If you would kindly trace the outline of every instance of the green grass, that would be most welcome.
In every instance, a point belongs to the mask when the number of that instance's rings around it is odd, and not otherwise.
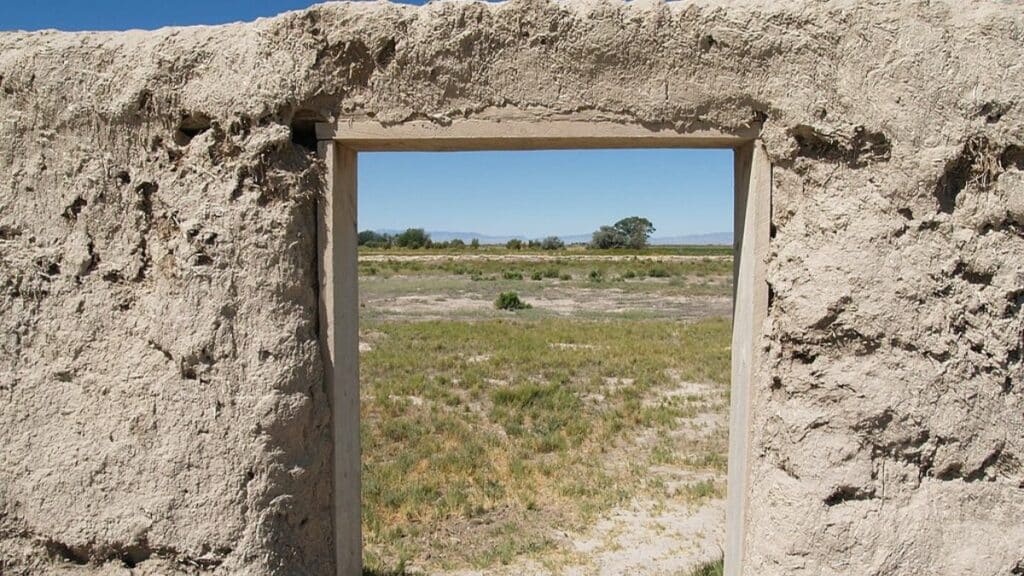
[[[527,318],[519,316],[475,321],[363,322],[363,332],[373,349],[361,355],[363,470],[363,518],[368,567],[384,575],[429,550],[452,565],[482,567],[511,561],[517,555],[539,553],[554,545],[533,527],[557,520],[560,527],[577,526],[641,490],[644,468],[661,459],[696,468],[717,468],[724,459],[724,442],[684,449],[663,445],[659,454],[634,460],[633,442],[646,431],[654,434],[677,426],[704,411],[725,409],[729,368],[729,322],[722,318],[689,324],[668,320],[633,322],[586,321],[568,318]],[[712,399],[665,394],[681,381],[715,383],[718,395]],[[475,523],[492,528],[461,536],[462,545],[444,539]],[[715,497],[717,486],[697,484],[687,498]],[[609,457],[630,459],[630,466],[609,467],[603,463]]]
[[[724,560],[720,558],[720,559],[702,563],[688,572],[686,576],[724,576]]]

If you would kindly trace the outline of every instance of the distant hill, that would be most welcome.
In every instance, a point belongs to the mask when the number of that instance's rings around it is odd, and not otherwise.
[[[656,237],[651,238],[651,245],[733,245],[733,232],[720,232],[718,233]],[[513,239],[527,240],[531,237],[520,235],[489,235],[472,232],[433,230],[428,230],[430,237],[435,241],[442,242],[460,239],[468,243],[475,238],[482,244],[504,244]],[[573,235],[558,235],[566,244],[587,243],[591,241],[591,234],[577,234]],[[400,233],[404,230],[388,229],[379,229],[377,233],[396,234]]]

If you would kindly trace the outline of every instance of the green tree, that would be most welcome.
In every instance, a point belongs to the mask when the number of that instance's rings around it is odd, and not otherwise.
[[[362,246],[374,243],[379,243],[385,239],[384,235],[371,230],[365,230],[358,233],[358,245]]]
[[[591,247],[604,249],[613,248],[626,248],[641,249],[647,246],[650,236],[656,230],[650,220],[635,215],[621,220],[610,226],[603,226],[593,233]]]
[[[641,249],[647,246],[650,237],[655,230],[655,228],[650,220],[637,216],[633,216],[623,219],[615,223],[613,227],[626,238],[626,245],[630,248],[637,249]]]
[[[369,230],[365,230],[358,233],[358,245],[374,248],[386,248],[390,247],[393,238],[388,234],[384,234]]]
[[[506,244],[506,248],[510,250],[520,250],[523,248],[523,244],[522,240],[518,239],[510,239]]]
[[[625,235],[611,226],[601,226],[598,230],[594,232],[592,236],[591,247],[601,249],[620,248],[626,246],[628,240]]]
[[[474,250],[479,249],[480,245],[479,239],[475,238],[473,238],[470,243],[470,248]]]
[[[429,235],[421,228],[409,228],[394,238],[394,244],[399,247],[414,249],[428,247],[432,245]]]

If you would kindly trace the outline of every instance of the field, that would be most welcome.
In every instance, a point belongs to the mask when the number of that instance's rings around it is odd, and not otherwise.
[[[449,252],[372,250],[360,252],[361,360],[365,563],[369,574],[435,573],[488,574],[689,574],[700,563],[721,554],[727,428],[732,260],[727,249],[696,247],[634,253],[585,251],[519,252],[493,248]],[[497,310],[493,303],[501,292],[514,292],[531,307],[514,311]]]

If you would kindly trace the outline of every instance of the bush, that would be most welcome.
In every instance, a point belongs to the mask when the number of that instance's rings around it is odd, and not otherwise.
[[[564,273],[559,275],[559,280],[566,281],[572,280],[572,276],[568,273]]]
[[[522,280],[523,276],[521,272],[513,270],[511,271],[507,270],[503,272],[503,278],[506,280]]]
[[[553,268],[548,268],[544,270],[542,274],[544,278],[552,279],[556,279],[560,277],[560,272],[558,268],[551,267]]]
[[[518,239],[510,239],[506,244],[506,248],[510,250],[521,250],[523,247],[523,242]]]
[[[724,559],[719,559],[714,561],[706,561],[694,567],[689,575],[693,576],[722,576],[724,573]]]
[[[629,270],[624,273],[623,278],[628,279],[632,279],[636,278],[636,274],[633,270]]]
[[[662,266],[653,266],[648,270],[647,275],[653,278],[666,278],[671,276],[670,272],[666,267]]]
[[[532,273],[531,278],[532,280],[537,281],[543,280],[544,276],[543,275],[540,271],[536,271]]]
[[[602,271],[595,269],[596,270],[591,270],[588,276],[591,282],[602,282],[604,279],[604,275]]]
[[[464,249],[466,245],[464,241],[460,239],[456,238],[449,242],[449,247],[455,249]]]
[[[522,301],[516,292],[502,292],[495,302],[495,307],[500,310],[507,310],[512,311],[530,308],[532,306]]]
[[[564,248],[565,244],[563,240],[556,236],[550,236],[543,239],[540,244],[542,249],[547,250],[559,250]]]
[[[470,243],[470,248],[474,250],[475,250],[479,249],[480,245],[479,239],[475,238],[473,238]]]

